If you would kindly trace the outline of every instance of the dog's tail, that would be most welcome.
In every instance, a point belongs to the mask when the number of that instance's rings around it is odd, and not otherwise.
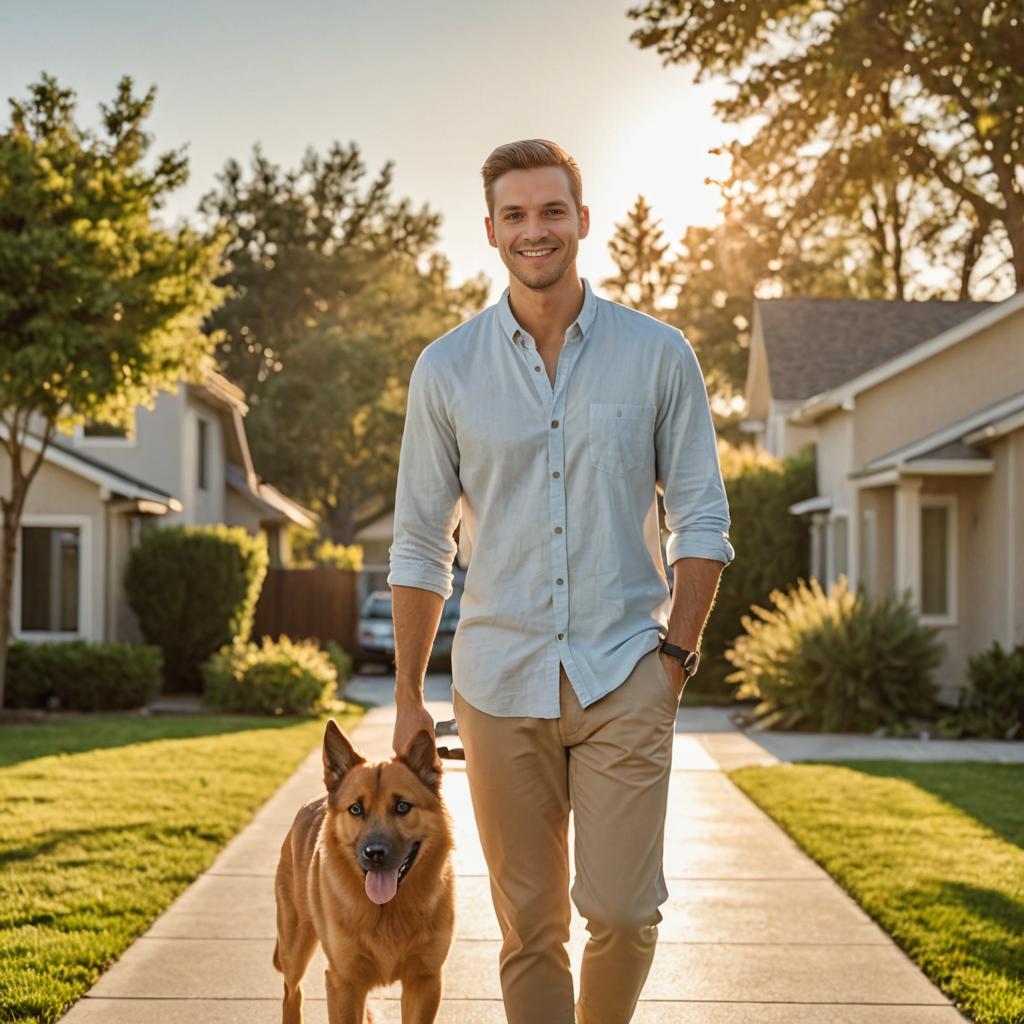
[[[366,1008],[365,1013],[365,1024],[375,1024],[375,1018],[372,1011],[368,1008]]]

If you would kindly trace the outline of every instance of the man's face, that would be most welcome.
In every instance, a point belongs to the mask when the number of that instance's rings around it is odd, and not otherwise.
[[[585,238],[589,230],[589,209],[584,205],[579,217],[571,195],[567,171],[559,166],[507,171],[493,183],[494,219],[484,217],[490,244],[498,249],[500,256],[512,275],[525,286],[534,290],[547,289],[559,281],[568,268],[574,265],[580,239]]]

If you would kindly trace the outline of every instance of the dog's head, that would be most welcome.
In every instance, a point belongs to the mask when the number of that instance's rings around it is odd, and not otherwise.
[[[371,763],[354,747],[332,718],[327,721],[323,747],[324,780],[328,793],[328,825],[344,856],[352,858],[353,868],[361,872],[367,897],[380,905],[394,898],[399,886],[416,863],[445,857],[452,843],[448,818],[440,797],[442,766],[433,738],[425,728],[418,733],[403,752],[387,761]]]

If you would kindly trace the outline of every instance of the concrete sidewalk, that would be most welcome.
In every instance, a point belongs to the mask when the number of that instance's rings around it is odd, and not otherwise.
[[[642,1024],[953,1024],[964,1019],[876,924],[722,773],[737,764],[778,762],[775,754],[732,726],[723,710],[679,709],[665,844],[665,871],[671,898],[663,907],[656,956],[633,1022]],[[70,1024],[267,1024],[280,1021],[281,977],[270,964],[275,938],[273,879],[280,844],[300,803],[322,789],[319,746],[215,861],[62,1019]],[[439,1024],[504,1024],[497,967],[500,933],[492,910],[485,863],[479,846],[463,763],[445,760],[444,795],[456,825],[457,933],[446,967]],[[390,758],[393,720],[392,677],[364,676],[351,681],[348,694],[355,699],[379,700],[353,733],[354,742],[371,758]],[[306,1021],[326,1024],[322,953],[317,952],[304,983]],[[427,678],[427,706],[436,721],[453,718],[448,678],[436,676]],[[380,1024],[400,1024],[400,986],[378,990],[369,1002]],[[570,956],[577,985],[586,929],[573,906]]]

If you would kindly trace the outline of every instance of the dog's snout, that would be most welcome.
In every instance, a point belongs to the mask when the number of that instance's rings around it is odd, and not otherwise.
[[[387,843],[381,842],[373,842],[366,844],[363,848],[363,855],[367,861],[373,864],[378,864],[384,861],[388,856],[390,851],[390,847]]]

